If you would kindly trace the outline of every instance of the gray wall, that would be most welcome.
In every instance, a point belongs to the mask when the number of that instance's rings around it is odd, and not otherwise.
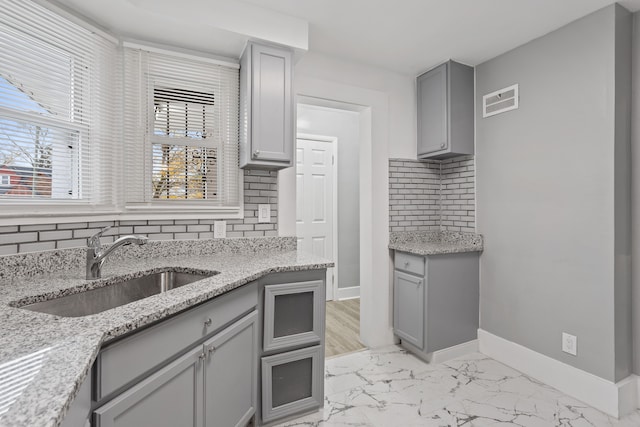
[[[633,256],[632,261],[633,305],[633,332],[634,354],[634,373],[640,374],[640,11],[633,15],[633,51],[632,56],[633,60],[632,87],[632,152],[631,157],[633,166],[632,171],[632,252]]]
[[[338,161],[338,168],[337,172],[338,182],[338,275],[337,279],[339,288],[360,286],[360,257],[359,244],[360,240],[359,181],[359,113],[323,107],[299,104],[297,112],[297,122],[298,132],[317,135],[337,137]]]
[[[148,236],[152,240],[173,240],[213,238],[213,219],[201,218],[202,219],[126,220],[62,223],[55,223],[32,225],[0,226],[0,256],[2,255],[86,246],[87,238],[107,226],[115,227],[106,233],[101,242],[110,243],[121,235],[134,233]],[[277,172],[261,170],[244,170],[244,219],[227,219],[227,237],[247,237],[276,236],[278,220],[277,189]],[[271,204],[271,223],[258,223],[258,204]]]
[[[625,149],[624,132],[616,132],[616,125],[623,126],[628,117],[624,100],[615,97],[631,89],[625,80],[624,58],[615,55],[624,53],[623,32],[628,13],[619,6],[610,6],[476,67],[477,111],[476,159],[477,175],[477,230],[485,236],[485,249],[481,258],[481,328],[489,332],[609,380],[618,380],[629,374],[630,335],[629,328],[630,297],[624,259],[629,256],[626,243],[618,238],[626,231],[623,195],[613,191],[617,185],[624,185],[625,164],[617,165]],[[520,109],[484,119],[480,112],[482,95],[516,83],[520,83]],[[578,357],[561,352],[561,335],[564,331],[578,336]],[[616,35],[616,19],[621,23]],[[614,48],[617,37],[620,49]]]

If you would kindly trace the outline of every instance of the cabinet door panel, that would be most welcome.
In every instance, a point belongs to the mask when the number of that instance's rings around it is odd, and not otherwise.
[[[438,151],[445,150],[448,146],[448,128],[447,124],[448,116],[447,70],[448,64],[445,63],[426,73],[418,77],[417,81],[418,97],[418,156]]]
[[[256,160],[262,160],[290,162],[292,157],[293,135],[291,79],[291,55],[289,51],[273,48],[267,46],[253,45],[252,50],[253,85],[252,120],[252,158]]]
[[[198,347],[181,357],[130,389],[99,408],[95,412],[96,427],[190,427],[202,427],[202,377],[202,364],[201,359],[202,347]]]
[[[258,316],[256,310],[203,344],[207,356],[205,367],[205,395],[204,399],[205,419],[205,427],[240,427],[246,425],[255,412],[257,395],[258,330],[257,323]]]
[[[264,319],[264,340],[263,345],[264,351],[289,348],[293,346],[316,343],[321,341],[324,321],[324,281],[312,281],[269,285],[265,286]]]
[[[394,311],[393,315],[394,321],[394,332],[397,336],[419,348],[422,349],[424,342],[424,310],[425,306],[424,289],[424,279],[403,272],[395,271],[394,276]]]
[[[323,401],[323,373],[324,369],[323,346],[312,347],[262,358],[262,417],[264,422],[268,422],[321,406]]]

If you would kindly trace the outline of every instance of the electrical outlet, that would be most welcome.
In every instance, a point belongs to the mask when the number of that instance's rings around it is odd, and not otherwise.
[[[226,236],[226,221],[214,221],[214,238],[225,238]]]
[[[562,351],[572,355],[577,356],[577,337],[563,332],[562,335]]]
[[[258,223],[269,223],[271,214],[270,211],[270,204],[259,204],[258,207]]]

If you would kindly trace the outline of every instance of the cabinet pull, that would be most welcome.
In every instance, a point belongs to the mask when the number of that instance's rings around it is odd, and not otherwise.
[[[446,143],[441,143],[440,145],[440,149],[441,147],[442,149],[446,147]]]
[[[405,268],[409,267],[410,263],[408,261],[404,263]]]
[[[210,355],[216,351],[216,347],[214,346],[213,346],[209,348],[208,351],[209,355]]]
[[[256,158],[258,158],[260,154],[260,151],[259,150],[255,150],[253,153],[253,157]]]
[[[202,352],[204,353],[201,353],[198,357],[200,361],[203,361],[206,357],[206,353]]]
[[[213,319],[209,318],[204,322],[204,326],[207,327],[211,326],[212,322],[212,320]]]

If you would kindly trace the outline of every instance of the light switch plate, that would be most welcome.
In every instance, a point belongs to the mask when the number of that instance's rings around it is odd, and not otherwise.
[[[258,207],[258,223],[269,223],[271,214],[270,213],[270,204],[259,204]]]
[[[214,224],[214,238],[225,238],[226,236],[226,221],[215,221]]]

